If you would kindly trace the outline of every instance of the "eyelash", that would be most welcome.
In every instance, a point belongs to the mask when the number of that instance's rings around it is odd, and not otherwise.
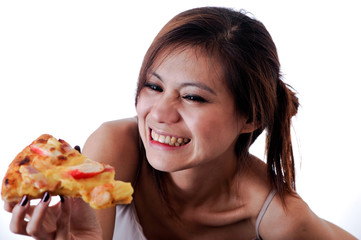
[[[199,96],[195,95],[188,95],[184,96],[181,98],[186,99],[190,101],[202,103],[206,103],[207,101],[203,98]]]
[[[163,90],[160,86],[156,84],[147,83],[143,86],[149,88],[152,90],[159,92],[163,92]]]
[[[182,96],[183,99],[188,100],[192,102],[205,103],[208,101],[202,97],[201,97],[197,95],[193,95],[189,94],[189,95]],[[143,86],[157,92],[163,92],[163,90],[159,85],[151,83],[147,83]]]

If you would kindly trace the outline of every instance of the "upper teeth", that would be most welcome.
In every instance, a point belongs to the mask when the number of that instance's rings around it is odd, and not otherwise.
[[[163,143],[167,144],[171,146],[180,146],[184,145],[190,141],[190,139],[184,138],[180,138],[169,136],[162,135],[158,134],[153,131],[151,131],[151,135],[152,139],[161,143]]]

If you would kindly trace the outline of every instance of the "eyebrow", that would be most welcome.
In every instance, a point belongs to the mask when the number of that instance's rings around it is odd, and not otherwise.
[[[186,82],[181,84],[181,87],[185,87],[190,86],[197,87],[204,90],[209,92],[214,95],[217,95],[215,91],[211,88],[205,84],[201,82]],[[155,72],[151,72],[151,74],[158,78],[159,80],[163,82],[163,80],[160,75]]]

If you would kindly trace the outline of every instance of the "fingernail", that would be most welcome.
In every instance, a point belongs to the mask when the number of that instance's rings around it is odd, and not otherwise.
[[[24,196],[23,197],[20,203],[20,206],[25,206],[26,205],[28,201],[28,197],[26,195]]]
[[[60,196],[60,201],[63,203],[65,201],[64,197],[60,195],[59,198]]]
[[[76,150],[80,153],[81,153],[81,149],[80,146],[77,145],[73,148]]]
[[[50,196],[48,192],[45,192],[45,193],[42,199],[42,202],[47,202],[49,200]]]

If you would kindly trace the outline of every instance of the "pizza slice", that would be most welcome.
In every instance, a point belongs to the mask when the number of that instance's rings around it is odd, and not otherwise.
[[[3,180],[1,193],[2,199],[10,202],[15,201],[20,201],[23,196],[27,195],[30,199],[41,198],[47,190],[52,195],[60,195],[74,197],[80,197],[92,207],[96,209],[106,208],[118,204],[129,204],[132,200],[133,189],[130,183],[114,180],[115,171],[112,166],[91,160],[69,145],[66,141],[60,139],[58,140],[49,134],[43,134],[17,155],[15,159],[11,162]]]

